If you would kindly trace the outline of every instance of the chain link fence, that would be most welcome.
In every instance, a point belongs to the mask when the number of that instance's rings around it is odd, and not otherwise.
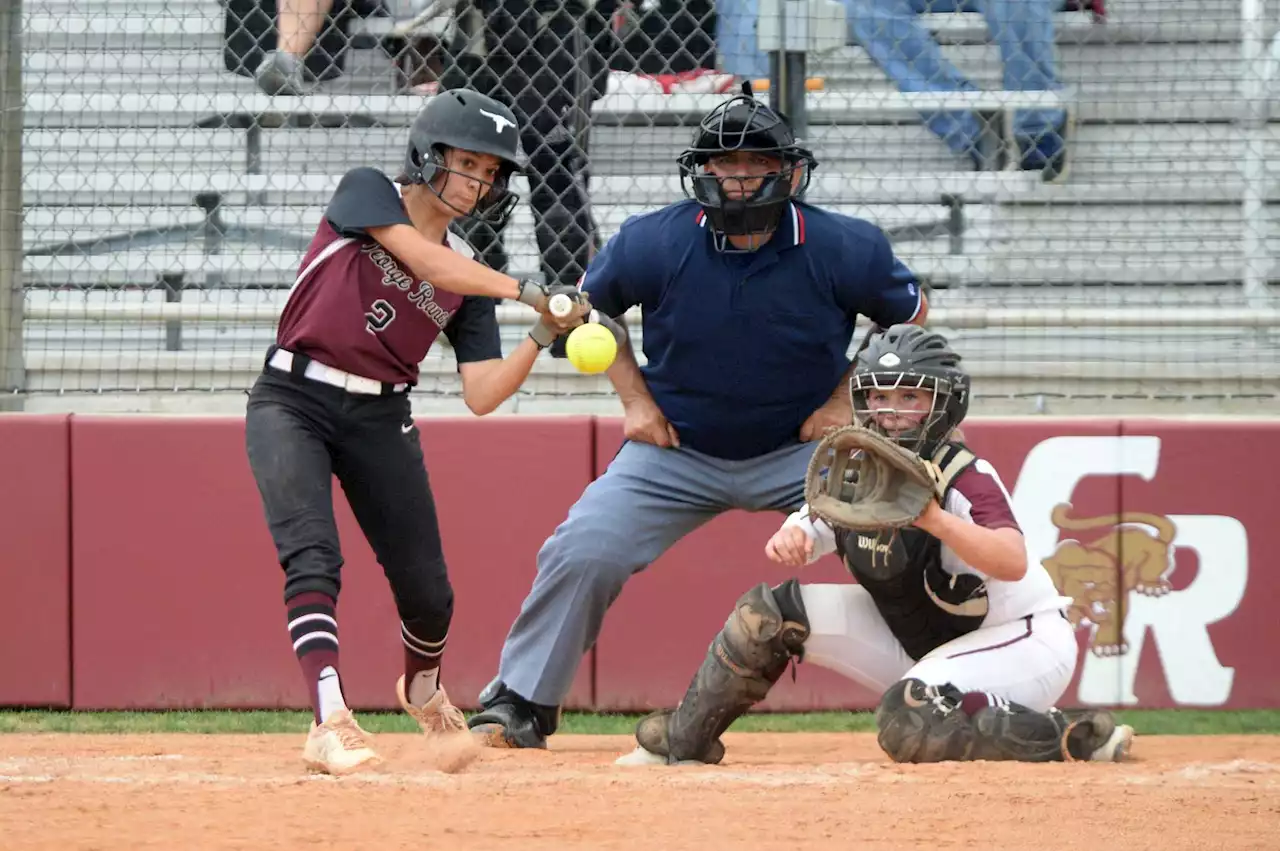
[[[152,406],[157,397],[188,409],[240,404],[260,365],[302,255],[338,177],[354,165],[398,168],[409,122],[432,91],[464,84],[499,94],[517,109],[534,172],[517,186],[523,202],[503,232],[465,231],[487,261],[511,273],[575,282],[592,253],[627,217],[682,198],[675,163],[700,115],[753,79],[758,96],[789,108],[820,162],[806,200],[885,227],[899,255],[930,287],[932,325],[952,336],[975,372],[976,411],[1140,411],[1166,404],[1177,414],[1280,407],[1280,303],[1273,279],[1276,128],[1269,111],[1276,27],[1259,0],[1071,0],[973,0],[945,5],[914,0],[606,0],[593,3],[482,0],[224,0],[24,0],[1,9],[0,75],[0,372],[6,396],[39,405],[86,406],[109,397],[121,408]],[[606,379],[576,374],[566,361],[543,357],[516,402],[517,410],[616,410]],[[424,365],[419,408],[460,406],[452,355],[442,342]],[[522,305],[499,307],[507,347],[525,335],[531,316]]]

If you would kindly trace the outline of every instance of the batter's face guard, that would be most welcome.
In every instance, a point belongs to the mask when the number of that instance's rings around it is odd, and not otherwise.
[[[494,155],[461,149],[440,147],[433,155],[432,178],[425,186],[453,215],[479,219],[499,226],[509,218],[520,197],[508,190],[510,170],[504,161]]]
[[[682,190],[703,206],[720,251],[732,250],[726,236],[764,236],[775,230],[787,203],[804,195],[817,162],[812,153],[798,145],[793,132],[783,116],[756,100],[746,83],[743,94],[724,103],[706,115],[695,132],[693,144],[678,157]]]

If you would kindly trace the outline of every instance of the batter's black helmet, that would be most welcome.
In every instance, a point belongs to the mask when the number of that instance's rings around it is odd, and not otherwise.
[[[510,176],[524,170],[524,160],[519,149],[519,137],[516,117],[510,109],[494,99],[466,89],[444,91],[429,99],[411,125],[404,166],[396,182],[403,184],[429,184],[438,172],[445,170],[443,150],[453,148],[496,156],[503,162],[499,175],[470,211],[456,211],[463,215],[473,215],[500,227],[508,218],[519,198],[508,189]]]
[[[812,172],[818,164],[812,153],[798,144],[793,130],[783,115],[755,99],[749,81],[743,84],[743,93],[715,108],[702,119],[690,146],[678,158],[682,189],[703,206],[712,228],[722,234],[737,235],[764,233],[776,227],[786,203],[805,194]],[[738,151],[764,153],[781,158],[784,164],[780,172],[768,175],[749,197],[738,199],[726,198],[720,178],[703,171],[711,157]],[[802,169],[802,181],[797,185],[792,185],[796,169]]]
[[[917,325],[899,324],[873,336],[866,347],[858,354],[850,386],[854,413],[860,424],[885,434],[877,424],[875,414],[878,410],[869,405],[868,394],[874,390],[907,389],[925,389],[934,393],[933,405],[919,427],[892,437],[905,447],[927,457],[960,425],[967,413],[970,394],[970,376],[961,365],[961,356],[953,350],[942,335]]]

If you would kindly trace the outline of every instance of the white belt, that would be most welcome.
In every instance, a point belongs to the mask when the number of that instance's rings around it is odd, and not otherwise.
[[[346,372],[311,359],[306,365],[303,373],[306,378],[340,388],[352,393],[370,395],[382,395],[384,391],[384,382]],[[294,353],[283,349],[277,349],[272,355],[268,362],[271,367],[289,373],[293,371]],[[393,392],[403,392],[409,385],[402,383],[390,385]]]

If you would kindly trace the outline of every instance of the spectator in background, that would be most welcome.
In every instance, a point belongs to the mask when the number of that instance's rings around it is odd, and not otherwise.
[[[974,91],[977,87],[945,57],[937,41],[918,19],[919,13],[973,11],[982,13],[1001,52],[1004,90],[1017,91],[1059,90],[1054,57],[1054,12],[1063,7],[1076,8],[1078,3],[1065,4],[1059,0],[840,0],[846,8],[850,42],[860,44],[902,92]],[[1012,127],[1018,165],[1021,169],[1042,171],[1046,180],[1058,180],[1065,174],[1069,117],[1065,110],[1017,110]],[[725,70],[738,76],[753,77],[768,73],[768,59],[755,43],[755,22],[758,17],[758,0],[720,0],[720,23],[716,31]],[[956,153],[971,158],[977,167],[981,162],[977,143],[982,131],[981,120],[974,112],[946,112],[925,115],[926,125]]]
[[[1003,89],[1010,91],[1047,91],[1062,88],[1055,73],[1053,3],[1049,0],[971,0],[968,4],[939,0],[845,0],[851,34],[902,91],[966,91],[978,88],[943,55],[940,45],[916,17],[926,11],[981,11],[1000,50],[1003,67]],[[1012,131],[1018,164],[1021,169],[1042,171],[1046,180],[1057,180],[1066,172],[1066,138],[1068,117],[1065,110],[1018,110],[1014,116]],[[973,112],[944,112],[925,115],[927,126],[955,152],[979,162],[978,141],[982,131],[981,119]]]
[[[596,0],[596,11],[610,18],[611,28],[618,38],[618,48],[609,59],[614,91],[621,93],[726,93],[739,87],[733,75],[717,70],[716,15],[714,0]]]
[[[759,0],[716,0],[716,16],[715,39],[721,69],[740,79],[752,80],[769,78],[769,56],[757,47],[757,27],[759,15]]]
[[[396,36],[406,47],[395,52],[402,90],[425,94],[435,89],[470,88],[511,106],[518,119],[542,268],[547,284],[575,285],[599,243],[587,196],[589,111],[592,102],[607,91],[609,57],[617,52],[616,38],[607,25],[617,0],[602,0],[602,10],[589,0],[242,0],[227,0],[226,65],[232,72],[253,77],[262,91],[272,95],[305,95],[312,83],[342,76],[348,47],[347,26],[355,16],[389,15],[409,30]],[[456,225],[486,265],[503,272],[509,264],[501,230],[479,219]],[[435,44],[435,27],[427,27],[427,17],[451,19],[439,50]]]
[[[431,0],[225,0],[224,67],[237,75],[252,77],[262,91],[270,95],[302,96],[316,83],[333,81],[344,75],[351,42],[350,29],[355,18],[391,17],[393,34],[380,38],[382,48],[395,60],[400,91],[421,91],[427,87],[418,85],[430,78],[426,55],[434,50],[434,38],[410,28],[417,14],[431,5]],[[404,26],[405,32],[394,32]]]
[[[352,16],[369,14],[377,4],[375,0],[239,0],[228,2],[228,30],[232,27],[231,14],[239,7],[244,10],[239,16],[243,28],[258,41],[262,52],[244,63],[261,89],[269,95],[299,96],[305,93],[310,80],[320,81],[336,78],[342,74],[348,48],[346,25]]]
[[[576,285],[598,246],[598,234],[588,201],[590,108],[593,101],[607,93],[608,58],[616,49],[606,13],[596,8],[590,0],[462,0],[456,12],[456,36],[450,50],[452,56],[441,77],[441,88],[471,88],[509,105],[519,119],[522,149],[529,161],[526,171],[542,270],[547,284]],[[486,264],[503,272],[509,266],[502,230],[475,220],[463,226],[463,234]]]

